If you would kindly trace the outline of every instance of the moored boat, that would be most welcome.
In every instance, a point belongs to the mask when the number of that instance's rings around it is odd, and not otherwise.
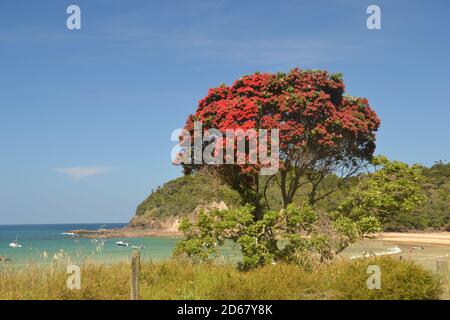
[[[22,246],[18,241],[18,237],[16,237],[16,240],[10,243],[9,246],[12,248],[22,248]]]

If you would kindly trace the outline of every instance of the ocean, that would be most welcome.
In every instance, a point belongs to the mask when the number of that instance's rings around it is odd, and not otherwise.
[[[68,257],[72,263],[81,263],[86,260],[104,263],[112,263],[129,260],[131,253],[134,249],[130,246],[142,246],[140,257],[144,260],[159,261],[169,259],[172,255],[173,250],[181,238],[169,237],[119,238],[102,239],[103,243],[90,239],[78,238],[68,234],[67,231],[80,229],[93,230],[101,228],[121,228],[127,224],[101,223],[97,224],[62,224],[40,225],[0,225],[0,256],[9,259],[10,263],[18,265],[33,263],[40,264],[49,263],[59,256]],[[340,255],[351,259],[361,257],[365,251],[375,255],[398,254],[406,249],[402,246],[398,246],[392,243],[372,240],[362,240],[346,248]],[[235,262],[240,259],[240,254],[230,244],[221,249],[221,261]],[[17,239],[22,248],[12,248],[8,245]],[[129,247],[117,246],[116,241],[123,241],[129,243]]]
[[[68,231],[80,229],[95,230],[101,228],[121,228],[127,224],[102,223],[100,224],[63,224],[41,225],[0,225],[0,257],[5,257],[10,260],[10,263],[19,264],[36,263],[38,264],[51,262],[55,257],[63,255],[75,263],[80,263],[87,260],[92,260],[104,263],[112,263],[129,259],[131,253],[134,249],[130,246],[144,246],[141,250],[141,256],[143,260],[153,260],[158,261],[170,258],[173,250],[180,238],[162,237],[130,238],[122,239],[105,239],[103,244],[91,239],[87,239],[77,238],[67,234]],[[22,248],[12,248],[8,245],[17,239]],[[125,241],[131,245],[128,247],[116,246],[116,241]]]

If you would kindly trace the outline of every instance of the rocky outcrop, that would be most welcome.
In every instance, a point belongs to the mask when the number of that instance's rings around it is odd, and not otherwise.
[[[165,218],[160,218],[145,216],[141,216],[135,215],[128,225],[128,229],[133,229],[152,230],[156,232],[175,233],[179,233],[179,227],[181,220],[184,217],[178,216],[172,216]],[[201,211],[208,212],[212,210],[228,210],[228,208],[224,201],[218,202],[214,201],[208,204],[201,204],[196,207],[193,212],[188,215],[189,219],[195,221],[197,216]]]
[[[223,201],[218,202],[214,201],[210,203],[205,205],[200,204],[194,209],[193,214],[196,215],[202,211],[207,212],[209,212],[213,210],[228,210],[228,208],[225,202]]]
[[[158,231],[162,231],[162,230],[166,231],[177,232],[181,220],[180,217],[175,217],[173,216],[165,218],[160,219],[154,218],[149,218],[145,216],[134,216],[128,226],[128,228],[135,229],[145,229]]]
[[[159,219],[154,217],[139,216],[137,215],[132,219],[127,227],[120,229],[109,229],[87,230],[71,230],[68,232],[77,237],[86,238],[129,238],[140,237],[163,236],[182,236],[182,234],[179,230],[179,227],[181,220],[184,216],[188,216],[192,221],[196,220],[200,212],[209,212],[212,210],[228,210],[228,208],[224,201],[218,202],[214,201],[210,203],[198,205],[192,212],[191,214],[180,216],[173,216]]]

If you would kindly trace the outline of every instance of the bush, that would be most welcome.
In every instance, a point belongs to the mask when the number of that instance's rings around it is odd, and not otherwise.
[[[258,221],[254,217],[255,207],[247,205],[231,210],[215,210],[208,213],[200,212],[197,221],[193,223],[185,218],[180,225],[180,230],[184,232],[185,238],[177,244],[173,254],[177,257],[182,257],[197,262],[213,260],[219,252],[220,247],[228,241],[233,243],[242,253],[242,260],[239,264],[239,268],[247,270],[273,263],[286,262],[299,264],[307,268],[311,268],[317,263],[335,258],[337,254],[350,244],[368,233],[372,233],[379,230],[379,224],[375,217],[362,215],[350,217],[335,211],[332,216],[318,213],[309,205],[297,206],[291,203],[287,208],[280,211],[266,211]]]

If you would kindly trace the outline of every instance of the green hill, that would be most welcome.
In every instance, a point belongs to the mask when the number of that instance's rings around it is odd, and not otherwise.
[[[130,223],[131,227],[165,228],[165,221],[173,221],[193,213],[197,207],[207,206],[212,203],[219,203],[223,201],[229,208],[239,205],[240,199],[237,193],[226,186],[221,185],[216,179],[205,174],[196,174],[178,178],[170,181],[153,191],[138,207],[135,216]],[[450,163],[439,162],[429,168],[423,167],[425,180],[422,186],[427,198],[426,203],[414,214],[406,216],[396,216],[384,226],[384,230],[403,231],[414,229],[418,230],[429,228],[440,228],[449,227],[450,215]],[[354,182],[350,183],[322,201],[319,206],[323,209],[331,208],[337,203],[341,201]],[[271,209],[279,209],[281,205],[281,197],[277,188],[270,186],[267,192],[267,200]],[[323,186],[321,191],[332,190],[336,178],[330,175]],[[306,193],[299,191],[294,202],[300,202]]]
[[[130,223],[130,226],[153,227],[163,227],[167,221],[191,214],[198,206],[206,206],[214,202],[219,202],[224,201],[229,207],[239,203],[239,196],[229,188],[219,184],[211,177],[204,174],[195,174],[181,177],[170,181],[152,191],[150,195],[138,206],[135,216]]]

